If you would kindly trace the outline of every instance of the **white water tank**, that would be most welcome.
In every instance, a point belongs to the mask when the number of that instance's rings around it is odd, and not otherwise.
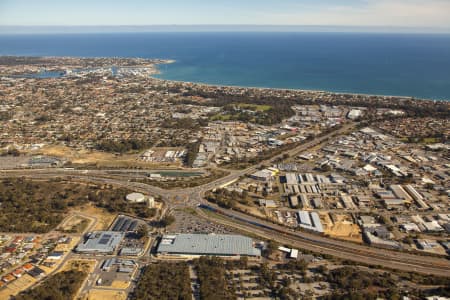
[[[126,196],[126,200],[132,203],[141,203],[145,202],[146,198],[142,193],[131,193]]]

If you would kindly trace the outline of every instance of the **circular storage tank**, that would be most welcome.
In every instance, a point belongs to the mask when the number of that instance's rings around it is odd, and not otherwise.
[[[126,200],[133,203],[140,203],[145,202],[146,198],[143,194],[139,193],[131,193],[126,196]]]

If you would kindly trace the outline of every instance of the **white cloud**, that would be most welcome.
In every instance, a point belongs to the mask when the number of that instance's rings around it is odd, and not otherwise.
[[[400,26],[407,27],[450,27],[450,0],[368,0],[362,5],[356,6],[335,4],[328,6],[298,6],[295,11],[288,13],[281,13],[265,14],[264,17],[267,23],[275,24],[298,25],[329,25],[352,26],[392,26],[396,27]]]

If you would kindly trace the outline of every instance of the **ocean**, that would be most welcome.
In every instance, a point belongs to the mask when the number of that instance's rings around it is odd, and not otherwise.
[[[318,33],[246,32],[195,33],[124,33],[74,34],[0,35],[0,55],[49,56],[106,57],[132,57],[174,59],[177,63],[160,66],[161,74],[157,76],[164,79],[223,85],[318,90],[338,92],[406,96],[429,99],[450,100],[450,35],[440,34],[386,34],[364,33]]]

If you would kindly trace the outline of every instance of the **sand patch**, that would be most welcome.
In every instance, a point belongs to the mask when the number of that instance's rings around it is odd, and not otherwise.
[[[78,233],[83,233],[87,227],[91,224],[92,220],[89,219],[79,215],[74,215],[65,220],[58,228],[58,230],[69,232]]]
[[[127,281],[114,280],[111,285],[110,288],[124,290],[128,288],[131,282]]]
[[[77,211],[84,214],[92,217],[97,219],[95,226],[91,229],[92,231],[107,230],[108,228],[116,217],[118,215],[115,213],[110,213],[104,209],[95,207],[90,203],[87,204],[82,206],[78,208],[75,212]]]
[[[85,300],[125,300],[127,299],[127,295],[125,292],[121,291],[110,291],[98,289],[91,289],[88,294]]]
[[[326,234],[332,237],[352,241],[358,242],[362,242],[362,236],[360,227],[352,222],[350,217],[347,215],[337,215],[337,214],[333,216],[334,222],[333,221],[328,213],[321,213],[320,216]]]
[[[81,259],[69,259],[59,271],[60,272],[72,270],[76,270],[88,273],[89,274],[93,272],[95,268],[97,262],[95,260]]]

